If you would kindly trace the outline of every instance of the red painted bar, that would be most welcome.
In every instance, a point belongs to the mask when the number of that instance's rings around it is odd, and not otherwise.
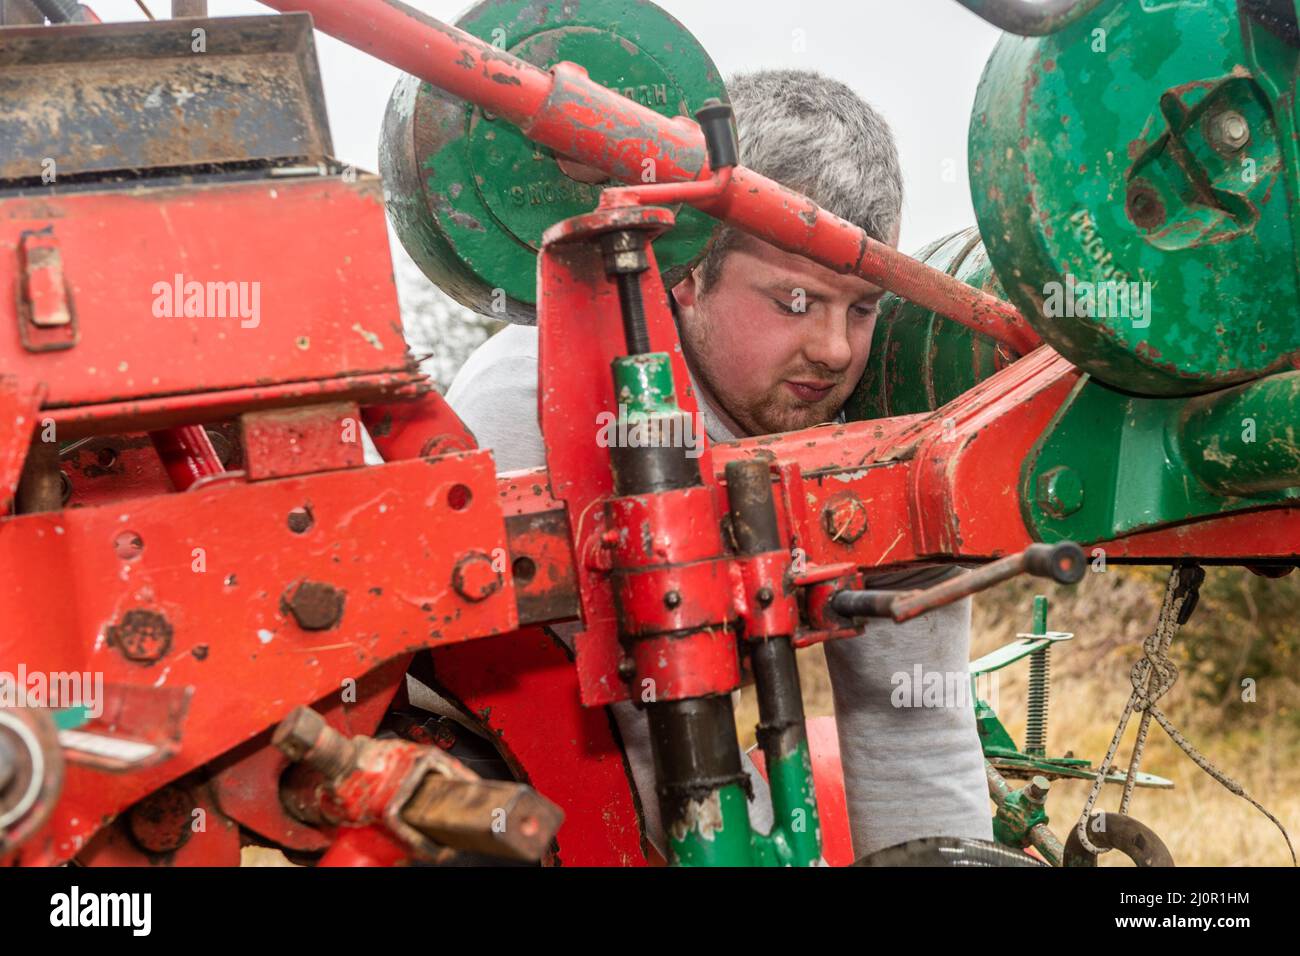
[[[320,30],[513,122],[533,140],[626,182],[639,181],[643,158],[653,159],[659,182],[691,181],[708,175],[702,132],[692,120],[665,117],[591,81],[580,67],[562,63],[549,73],[395,0],[261,0],[280,12],[309,12]],[[990,337],[1023,355],[1040,341],[1015,307],[902,254],[799,194],[741,166],[720,198],[695,201],[702,210],[791,252],[805,256],[840,273],[852,273]]]

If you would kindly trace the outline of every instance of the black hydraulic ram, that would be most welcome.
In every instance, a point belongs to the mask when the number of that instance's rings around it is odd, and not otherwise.
[[[765,759],[771,791],[775,826],[772,832],[788,842],[791,859],[802,864],[820,859],[819,823],[798,670],[791,635],[767,635],[746,642],[749,647],[760,719],[756,735]],[[738,554],[750,556],[784,550],[777,522],[769,462],[760,458],[727,462],[725,473],[732,535]]]

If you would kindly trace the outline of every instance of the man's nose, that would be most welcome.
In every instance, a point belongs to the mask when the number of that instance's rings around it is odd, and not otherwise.
[[[847,316],[834,309],[824,309],[817,317],[818,321],[809,324],[809,335],[804,344],[804,356],[810,363],[825,367],[835,374],[848,368],[852,360],[852,348],[848,336]]]

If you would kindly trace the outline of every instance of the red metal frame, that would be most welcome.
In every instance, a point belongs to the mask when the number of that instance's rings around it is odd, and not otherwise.
[[[165,468],[137,469],[90,493],[85,466],[72,477],[75,508],[0,519],[0,576],[10,588],[0,612],[0,659],[38,671],[102,672],[116,705],[93,729],[111,737],[156,726],[157,760],[111,773],[74,759],[51,821],[13,856],[20,863],[126,859],[104,824],[169,783],[209,789],[214,813],[295,850],[330,848],[325,863],[393,862],[392,842],[364,828],[323,835],[287,817],[278,801],[283,758],[268,749],[269,729],[297,705],[314,702],[353,733],[371,731],[396,693],[411,654],[431,647],[440,688],[488,725],[512,768],[566,811],[556,860],[571,864],[644,862],[636,804],[608,717],[595,707],[630,697],[620,629],[695,630],[690,640],[642,640],[631,673],[659,672],[666,694],[722,693],[739,683],[734,631],[790,630],[792,601],[761,611],[752,598],[763,585],[804,589],[807,599],[795,638],[800,645],[856,633],[827,616],[826,597],[867,570],[925,561],[979,561],[1013,553],[1033,543],[1018,502],[1021,464],[1081,373],[1042,346],[934,414],[816,428],[702,449],[703,488],[615,500],[606,452],[594,443],[596,414],[615,407],[609,363],[625,351],[613,282],[591,240],[609,228],[668,229],[673,217],[662,208],[615,204],[551,229],[539,263],[541,334],[539,410],[549,469],[498,477],[492,459],[413,369],[400,336],[378,191],[328,179],[278,183],[274,205],[266,183],[0,201],[0,279],[15,284],[23,235],[54,227],[79,333],[71,349],[31,352],[18,337],[0,341],[0,414],[14,425],[0,441],[0,498],[11,498],[34,433],[49,416],[64,440],[237,420],[245,438],[242,469],[217,473],[202,440],[171,462],[179,495],[162,486]],[[792,251],[865,277],[1026,351],[1035,340],[1012,309],[877,243],[793,193],[742,168],[706,187],[703,142],[693,122],[665,119],[593,84],[572,64],[548,74],[394,3],[281,0],[271,6],[315,12],[321,27],[519,123],[537,140],[626,179],[651,155],[664,181],[685,180],[702,208]],[[1102,542],[1110,560],[1297,560],[1300,508],[1270,508]],[[197,320],[155,321],[149,305],[150,277],[196,261],[229,274],[276,276],[262,348]],[[784,551],[742,559],[729,552],[721,533],[727,461],[755,456],[770,461]],[[682,409],[698,411],[652,252],[641,286],[652,349],[670,354]],[[354,410],[372,427],[389,463],[367,468],[333,434]],[[580,618],[575,660],[533,625]],[[230,840],[218,832],[173,861],[230,861]],[[368,687],[354,718],[330,703],[349,680]],[[277,247],[288,216],[301,236],[290,260]],[[665,590],[679,591],[681,604],[664,606]]]
[[[427,388],[408,354],[400,328],[393,325],[397,304],[379,179],[367,175],[348,182],[341,177],[309,177],[129,191],[113,190],[5,200],[0,221],[0,287],[12,292],[0,298],[0,321],[12,328],[27,324],[17,311],[18,253],[24,236],[48,230],[58,239],[64,276],[80,332],[76,346],[57,351],[30,351],[13,335],[0,336],[0,368],[20,379],[47,383],[46,409],[78,409],[59,420],[59,439],[76,437],[61,427],[127,403],[123,417],[142,419],[140,403],[162,400],[173,412],[188,405],[177,397],[237,389],[284,389],[307,382],[315,392],[332,385],[344,392],[326,400],[376,400],[373,376]],[[293,234],[292,256],[303,268],[286,262],[285,230]],[[192,282],[203,284],[202,315],[185,314],[200,311]],[[238,315],[241,292],[252,318]],[[250,377],[247,365],[255,356],[259,373]],[[166,424],[202,424],[207,418]],[[293,404],[303,404],[301,385]],[[235,283],[233,306],[228,283]]]

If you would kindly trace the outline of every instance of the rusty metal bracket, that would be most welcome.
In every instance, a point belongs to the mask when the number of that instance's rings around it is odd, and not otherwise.
[[[362,417],[358,406],[350,401],[295,408],[258,411],[241,415],[240,424],[249,481],[256,481],[324,471],[341,470],[363,466]]]
[[[31,352],[57,351],[72,348],[78,342],[78,327],[71,294],[66,280],[60,246],[51,226],[43,230],[23,232],[18,246],[19,264],[19,279],[17,283],[17,314],[20,338],[25,349]]]

